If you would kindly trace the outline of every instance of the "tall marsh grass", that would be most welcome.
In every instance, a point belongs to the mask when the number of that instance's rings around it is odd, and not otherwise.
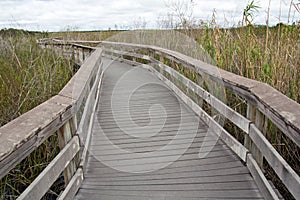
[[[40,48],[36,42],[36,39],[47,35],[40,33],[33,33],[25,31],[11,30],[1,30],[0,33],[0,112],[0,126],[5,124],[24,113],[45,101],[59,92],[62,88],[72,76],[72,63],[61,56],[56,54],[53,50],[45,49]],[[19,195],[36,177],[47,165],[55,156],[59,151],[58,147],[57,136],[55,135],[50,138],[12,170],[10,173],[0,180],[0,199],[16,199]]]
[[[187,35],[199,43],[210,57],[212,63],[221,68],[236,74],[267,83],[300,104],[300,24],[290,25],[279,24],[273,27],[251,25],[235,28],[222,28],[214,24],[205,26],[197,29],[191,27],[186,30],[180,29],[176,31]],[[0,125],[4,124],[56,94],[72,76],[72,64],[51,50],[47,49],[41,49],[35,42],[36,36],[28,33],[18,32],[13,34],[8,32],[0,32],[0,92],[1,96],[0,103]],[[54,135],[0,181],[0,199],[15,199],[57,153],[59,149],[56,145],[56,135]],[[281,155],[292,165],[296,172],[300,172],[299,166],[300,150],[294,145],[278,130],[269,124],[270,130],[274,129],[268,138]],[[38,36],[56,37],[69,40],[105,40],[121,31],[103,31],[79,32],[73,31],[69,32],[53,33]],[[237,99],[236,95],[230,94],[227,98],[227,103],[242,113],[246,112],[245,106],[242,99]],[[274,182],[278,182],[273,172],[265,167],[267,174]],[[239,136],[239,130],[229,126],[233,135]],[[57,195],[55,191],[60,191],[54,188],[48,195]],[[290,198],[283,188],[282,192],[286,198]],[[166,34],[166,30],[160,33]],[[279,182],[276,186],[281,187]]]
[[[300,32],[300,25],[287,26],[282,24],[276,26],[268,29],[264,26],[255,27],[251,26],[227,29],[217,27],[212,29],[211,28],[192,30],[191,33],[191,37],[195,38],[211,56],[217,66],[223,69],[245,77],[267,83],[292,99],[300,103]]]

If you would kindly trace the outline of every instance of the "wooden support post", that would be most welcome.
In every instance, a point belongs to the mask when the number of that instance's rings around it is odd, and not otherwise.
[[[248,101],[247,106],[247,118],[254,123],[255,121],[255,116],[256,118],[255,113],[256,109],[255,106],[254,106],[250,103]],[[244,145],[249,151],[253,151],[252,150],[251,148],[252,144],[251,140],[248,134],[245,134],[244,141]]]
[[[136,57],[132,57],[132,59],[134,62],[138,62],[137,61]]]
[[[164,63],[164,57],[161,53],[160,55],[160,61],[163,65]],[[160,67],[160,72],[162,75],[164,71],[163,68]]]
[[[266,123],[265,117],[257,108],[248,102],[247,107],[247,118],[252,121],[259,130],[264,134],[268,131],[266,131],[266,126],[265,121]],[[251,140],[249,137],[249,135],[245,135],[244,146],[249,149],[249,150],[255,159],[260,168],[263,169],[263,157],[261,153],[257,147]]]
[[[160,62],[164,64],[164,58],[162,54],[160,54]]]
[[[82,63],[83,63],[86,57],[85,53],[84,48],[81,48],[82,54]]]
[[[62,126],[58,131],[58,137],[60,149],[63,149],[73,137],[74,133],[75,135],[77,125],[76,120],[76,118],[72,118]],[[70,162],[69,166],[65,168],[64,173],[64,177],[65,185],[67,185],[76,171],[78,164],[79,160],[78,162],[77,158],[76,156],[74,160]]]
[[[151,58],[155,59],[155,52],[148,50],[148,54]]]
[[[75,48],[75,52],[76,52],[74,61],[76,62],[74,63],[80,63],[80,53],[78,48],[76,46]]]
[[[267,128],[266,120],[264,115],[258,110],[256,110],[256,114],[255,123],[256,127],[266,136]],[[261,169],[263,169],[263,157],[261,153],[257,148],[255,154],[253,154],[257,162]]]

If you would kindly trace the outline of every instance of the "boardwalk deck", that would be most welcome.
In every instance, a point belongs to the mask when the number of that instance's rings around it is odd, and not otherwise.
[[[196,116],[194,112],[185,105],[158,79],[145,69],[138,67],[133,67],[123,63],[114,62],[105,71],[103,79],[100,100],[97,110],[97,115],[94,120],[91,143],[85,178],[75,199],[117,199],[121,200],[150,199],[223,199],[263,199],[255,183],[248,170],[234,153],[221,141],[207,133],[207,126]],[[110,60],[105,60],[104,66],[109,64]]]

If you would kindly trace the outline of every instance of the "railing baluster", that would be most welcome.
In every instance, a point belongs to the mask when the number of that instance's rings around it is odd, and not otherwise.
[[[256,113],[255,124],[258,129],[264,134],[265,137],[266,135],[266,131],[267,133],[266,129],[267,124],[265,124],[265,117],[257,108]],[[253,152],[254,158],[255,156],[256,161],[262,170],[263,168],[263,156],[261,152],[260,152],[257,148],[255,152]]]
[[[58,130],[58,138],[60,149],[63,149],[65,146],[72,138],[76,131],[75,126],[76,122],[75,124],[74,118],[71,118],[65,125]],[[64,173],[64,177],[65,185],[67,185],[76,171],[77,165],[75,160],[74,160],[70,162],[69,166],[65,168]]]
[[[260,82],[242,77],[223,70],[219,68],[219,77],[211,70],[213,66],[177,52],[155,46],[114,42],[107,42],[105,41],[100,43],[103,45],[106,56],[113,55],[113,57],[121,57],[121,61],[128,62],[135,61],[143,55],[150,56],[150,66],[143,66],[148,69],[154,68],[158,72],[157,76],[167,79],[172,82],[178,80],[171,76],[170,80],[169,74],[164,71],[162,66],[170,67],[178,71],[176,65],[182,65],[184,69],[187,69],[199,76],[208,76],[213,81],[224,84],[227,89],[248,101],[247,106],[247,112],[246,116],[250,121],[246,124],[241,125],[241,121],[235,120],[229,112],[224,116],[244,131],[244,145],[249,151],[247,165],[254,172],[253,176],[257,176],[256,178],[263,186],[262,192],[269,193],[264,196],[267,198],[277,198],[275,193],[270,190],[273,190],[263,173],[263,162],[265,158],[289,190],[296,199],[300,196],[295,188],[299,187],[299,177],[271,145],[267,138],[271,138],[268,134],[272,134],[268,129],[269,121],[282,131],[293,143],[299,147],[300,143],[299,135],[300,131],[299,110],[300,108],[298,104],[285,96],[268,85]],[[132,58],[126,59],[125,55],[129,55],[129,51]],[[280,168],[288,169],[288,173]],[[203,97],[200,100],[200,105],[202,105]],[[287,106],[282,102],[288,102]],[[138,48],[138,52],[133,51]],[[197,82],[199,82],[199,77],[197,77]],[[289,183],[294,180],[293,184]],[[289,180],[285,179],[289,176]],[[188,97],[191,94],[187,93]],[[201,78],[199,85],[201,85]]]
[[[247,117],[250,121],[254,122],[255,120],[255,115],[256,109],[254,105],[249,102],[247,104]],[[248,149],[249,149],[250,152],[252,152],[252,145],[253,145],[251,140],[248,134],[245,134],[244,139],[244,146]]]

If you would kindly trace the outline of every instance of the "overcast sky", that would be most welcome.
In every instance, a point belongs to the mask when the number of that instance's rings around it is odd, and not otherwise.
[[[135,23],[144,20],[147,28],[157,28],[157,20],[159,16],[164,16],[170,11],[166,6],[166,2],[171,0],[0,0],[0,29],[5,28],[20,28],[30,30],[57,31],[61,31],[69,29],[76,30],[91,30],[123,28],[133,27]],[[194,9],[194,17],[205,21],[210,20],[214,9],[216,9],[218,24],[228,26],[237,25],[242,18],[242,13],[249,0],[194,0],[195,4]],[[280,22],[287,23],[290,4],[291,0],[271,0],[271,9],[270,24],[274,25],[279,22],[279,16],[281,16]],[[254,22],[257,24],[265,24],[266,20],[268,4],[269,0],[256,1],[260,7],[259,11],[256,15]],[[290,21],[295,21],[300,20],[300,16],[293,7],[291,14]],[[299,3],[300,0],[293,0],[295,3]]]

